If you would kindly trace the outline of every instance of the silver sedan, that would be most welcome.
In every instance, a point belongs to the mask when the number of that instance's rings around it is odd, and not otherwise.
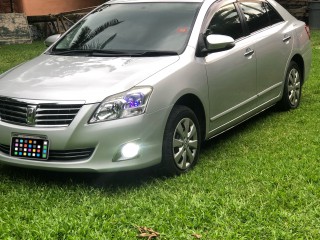
[[[59,39],[53,37],[46,42],[53,43],[44,53],[34,59],[0,75],[0,162],[11,165],[60,171],[94,171],[109,172],[133,170],[158,165],[166,174],[175,175],[189,171],[197,162],[201,143],[225,131],[275,104],[287,111],[299,107],[302,86],[308,77],[311,63],[310,35],[306,25],[292,16],[274,0],[180,0],[172,1],[134,0],[128,1],[116,0],[107,2],[84,17]]]

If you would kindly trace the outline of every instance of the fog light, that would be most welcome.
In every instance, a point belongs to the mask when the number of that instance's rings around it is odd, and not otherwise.
[[[134,143],[128,143],[122,146],[124,147],[121,148],[121,152],[122,158],[129,159],[133,158],[137,156],[138,156],[140,150],[140,146],[138,144]]]

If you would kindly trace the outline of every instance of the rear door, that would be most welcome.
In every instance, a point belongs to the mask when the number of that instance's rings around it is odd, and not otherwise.
[[[283,83],[285,76],[286,68],[293,45],[293,26],[288,25],[269,3],[267,1],[259,0],[240,0],[238,4],[243,13],[251,39],[255,44],[255,50],[257,61],[257,92],[259,97],[258,101],[260,105],[264,104],[274,100],[282,93]]]

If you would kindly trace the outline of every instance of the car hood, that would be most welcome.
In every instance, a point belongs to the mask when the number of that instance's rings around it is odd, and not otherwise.
[[[86,57],[64,56],[56,56],[43,54],[38,57],[0,76],[0,96],[10,97],[24,99],[31,99],[68,101],[81,100],[87,103],[93,103],[102,101],[106,97],[129,89],[136,85],[157,72],[177,61],[180,56],[144,57]]]

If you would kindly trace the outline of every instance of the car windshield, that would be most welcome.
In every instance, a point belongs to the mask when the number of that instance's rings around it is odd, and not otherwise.
[[[184,3],[180,2],[172,3],[144,3],[110,4],[101,7],[82,20],[70,31],[65,35],[51,51],[51,54],[61,54],[65,53],[70,54],[75,54],[93,52],[100,54],[125,54],[129,53],[134,54],[143,54],[147,56],[160,53],[167,54],[179,54],[183,52],[185,48],[191,32],[194,20],[201,3]]]

